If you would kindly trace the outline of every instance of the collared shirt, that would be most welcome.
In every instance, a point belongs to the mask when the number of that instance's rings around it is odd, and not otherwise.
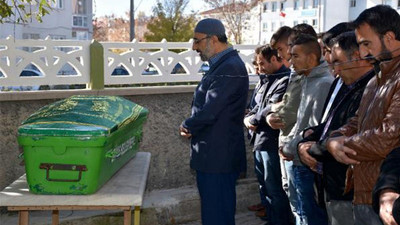
[[[339,79],[338,82],[337,82],[334,90],[330,97],[329,101],[326,107],[323,117],[321,121],[322,123],[326,121],[327,118],[333,103],[337,95],[343,84],[343,80],[341,79]]]
[[[228,47],[227,49],[223,50],[223,51],[218,53],[210,58],[208,62],[209,62],[210,67],[217,62],[225,55],[230,52],[234,50],[233,47]]]

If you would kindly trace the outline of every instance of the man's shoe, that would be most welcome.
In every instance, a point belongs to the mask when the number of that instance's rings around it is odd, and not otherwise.
[[[249,206],[248,209],[248,210],[252,211],[256,211],[265,210],[265,207],[260,203],[258,204]]]
[[[255,214],[256,216],[262,218],[267,216],[266,213],[266,211],[264,210],[259,210],[261,211],[257,211]]]

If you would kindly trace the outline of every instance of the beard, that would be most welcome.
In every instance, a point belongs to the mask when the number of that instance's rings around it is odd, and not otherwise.
[[[388,61],[393,59],[393,55],[391,51],[388,50],[383,40],[383,38],[380,39],[381,45],[381,51],[378,56],[374,57],[379,61],[381,62],[384,61]]]
[[[205,62],[205,61],[209,61],[209,60],[211,57],[211,47],[207,39],[206,48],[202,51],[196,51],[198,52],[201,59],[201,60]]]

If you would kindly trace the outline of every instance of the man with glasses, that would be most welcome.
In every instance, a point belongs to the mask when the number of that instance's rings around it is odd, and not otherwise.
[[[246,171],[246,155],[242,121],[244,117],[247,99],[249,81],[247,71],[243,62],[236,51],[228,44],[224,26],[219,20],[210,18],[200,21],[196,26],[194,32],[193,50],[197,51],[203,61],[208,61],[210,69],[204,76],[195,91],[192,106],[192,115],[180,125],[180,135],[187,138],[191,138],[191,156],[190,165],[196,172],[197,185],[201,200],[202,225],[235,225],[236,194],[235,184],[240,173]]]

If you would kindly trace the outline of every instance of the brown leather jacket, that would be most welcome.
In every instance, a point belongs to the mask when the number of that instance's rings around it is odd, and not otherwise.
[[[344,144],[357,152],[357,156],[350,157],[361,162],[353,167],[354,189],[354,204],[372,204],[372,191],[379,174],[380,166],[387,155],[395,148],[400,146],[400,56],[398,56],[390,61],[379,64],[382,70],[379,74],[370,80],[365,90],[356,116],[350,119],[349,122],[334,133],[340,132],[347,137]],[[350,176],[346,182],[347,187],[352,184]]]

